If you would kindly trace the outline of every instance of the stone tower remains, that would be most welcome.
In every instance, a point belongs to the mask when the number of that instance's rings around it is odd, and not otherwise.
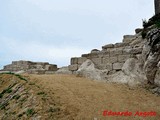
[[[155,8],[155,14],[159,14],[160,12],[160,0],[154,0]]]

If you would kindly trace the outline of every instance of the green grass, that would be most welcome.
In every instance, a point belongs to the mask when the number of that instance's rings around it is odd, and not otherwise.
[[[28,116],[33,116],[35,113],[34,109],[27,109],[26,114]]]
[[[27,81],[27,79],[18,74],[17,74],[10,72],[6,72],[4,73],[0,73],[1,74],[5,74],[14,75],[21,80]]]
[[[21,80],[27,81],[27,79],[26,79],[20,75],[19,74],[15,74],[15,76],[19,78]]]
[[[148,20],[143,20],[143,26],[144,28],[148,28],[149,26],[156,25],[156,27],[160,28],[160,14],[157,14],[152,17],[147,21]]]
[[[1,94],[10,93],[12,92],[12,88],[11,90],[12,87],[8,87],[8,88],[3,90]]]
[[[2,110],[6,108],[9,104],[8,102],[4,104],[1,104],[0,106],[1,111]]]
[[[0,98],[3,98],[3,94],[1,92],[0,94]]]

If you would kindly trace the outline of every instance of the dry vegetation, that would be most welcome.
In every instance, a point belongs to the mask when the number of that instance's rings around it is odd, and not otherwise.
[[[128,86],[124,85],[94,81],[83,78],[78,77],[69,75],[28,75],[24,76],[27,81],[21,79],[14,75],[0,74],[0,91],[1,93],[0,104],[2,106],[0,112],[0,119],[23,119],[21,120],[32,118],[43,120],[89,120],[126,120],[130,119],[135,120],[160,120],[160,97],[155,95],[144,89],[139,87],[140,88],[130,89]],[[103,116],[103,110],[121,111],[119,112],[127,111],[127,110],[133,113],[140,111],[144,112],[149,111],[154,111],[158,114],[154,117],[126,116]],[[4,89],[6,91],[3,93]],[[6,101],[6,104],[3,102]]]

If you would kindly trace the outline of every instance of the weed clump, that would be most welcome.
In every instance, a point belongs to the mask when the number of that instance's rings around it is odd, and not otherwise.
[[[160,14],[157,14],[152,17],[147,21],[148,20],[143,20],[143,27],[144,27],[142,32],[141,33],[142,38],[145,39],[148,31],[152,28],[160,28]],[[150,27],[150,28],[149,29],[149,27]]]
[[[35,113],[34,109],[27,109],[26,114],[28,116],[33,116]]]

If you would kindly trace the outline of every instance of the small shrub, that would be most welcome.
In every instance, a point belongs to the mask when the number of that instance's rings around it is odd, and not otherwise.
[[[5,109],[5,106],[4,105],[0,105],[0,109],[3,110]]]
[[[30,82],[29,85],[35,85],[35,83]]]
[[[8,102],[4,104],[1,104],[0,106],[1,111],[2,110],[6,108],[9,104]]]
[[[9,88],[3,90],[1,94],[3,95],[3,94],[7,93],[11,93],[12,91],[11,87],[7,87]]]
[[[141,33],[142,38],[144,39],[146,36],[147,32],[143,30]]]
[[[11,93],[12,92],[12,88],[11,90],[10,88],[6,90],[6,93]]]
[[[2,92],[1,94],[0,92],[0,98],[4,97],[3,96]]]
[[[14,99],[18,100],[20,97],[20,95],[15,95],[14,97],[13,95],[13,99]]]
[[[158,22],[157,20],[155,24],[157,28],[160,28],[160,19]]]
[[[56,112],[60,111],[60,108],[59,107],[55,108],[50,107],[48,111],[49,112]]]
[[[20,75],[19,74],[15,74],[15,76],[19,78],[21,80],[27,81],[27,79],[26,79]]]
[[[7,72],[5,73],[1,73],[4,74],[9,74],[13,75],[15,74],[11,72]]]
[[[146,28],[155,24],[157,28],[158,27],[159,29],[160,25],[160,14],[157,14],[152,17],[147,21],[148,20],[143,20],[143,27]]]
[[[18,117],[22,117],[25,113],[24,111],[22,114],[21,112],[18,116]]]
[[[38,92],[37,95],[45,95],[45,92]]]
[[[35,113],[34,109],[27,109],[26,113],[28,117],[29,116],[33,116]]]

